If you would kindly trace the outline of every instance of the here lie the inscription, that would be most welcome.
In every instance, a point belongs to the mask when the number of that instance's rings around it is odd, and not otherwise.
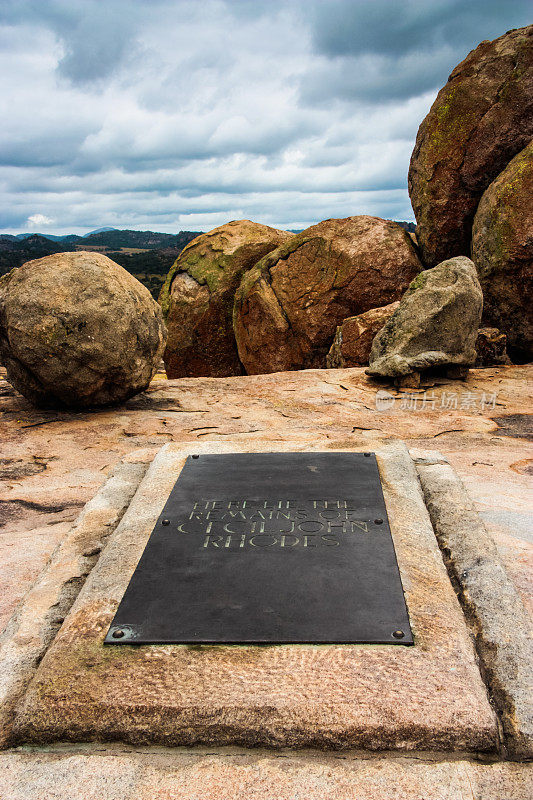
[[[188,457],[153,529],[106,636],[105,644],[224,644],[365,643],[413,644],[376,458],[372,453],[332,452],[275,453],[198,454]]]
[[[368,533],[368,522],[357,519],[357,510],[348,500],[307,500],[306,504],[284,499],[257,502],[242,499],[238,500],[215,500],[195,502],[189,511],[187,521],[179,523],[176,527],[177,533],[197,537],[198,547],[221,549],[319,547],[338,547],[349,537]]]

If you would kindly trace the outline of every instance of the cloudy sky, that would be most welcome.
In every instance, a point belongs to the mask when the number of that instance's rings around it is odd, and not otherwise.
[[[175,232],[182,229],[205,230],[232,219],[247,218],[283,228],[303,228],[322,219],[364,213],[395,219],[414,220],[406,189],[408,163],[418,126],[453,67],[479,42],[531,22],[531,0],[107,0],[0,0],[0,70],[2,117],[0,136],[0,229],[4,231],[83,232],[102,226]]]

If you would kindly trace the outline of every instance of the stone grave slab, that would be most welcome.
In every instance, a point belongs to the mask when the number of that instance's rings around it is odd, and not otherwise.
[[[347,643],[412,644],[412,637],[375,456],[371,453],[314,453],[238,453],[189,456],[159,517],[105,639],[106,644],[224,644]]]
[[[269,451],[272,447],[230,441],[219,444],[166,445],[158,454],[40,666],[17,712],[13,736],[19,742],[118,740],[136,744],[190,745],[194,744],[293,747],[347,748],[489,752],[497,748],[497,725],[476,662],[472,641],[440,554],[411,458],[403,444],[386,442],[375,449],[414,640],[414,647],[356,644],[216,645],[175,645],[105,646],[105,636],[157,519],[188,456],[197,453]],[[287,442],[278,450],[312,452],[311,446]]]

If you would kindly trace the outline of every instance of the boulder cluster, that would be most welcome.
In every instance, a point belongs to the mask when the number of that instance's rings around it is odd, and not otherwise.
[[[533,349],[532,283],[533,241],[533,142],[533,26],[510,32],[492,42],[483,42],[453,71],[419,130],[409,170],[409,190],[417,221],[417,237],[412,237],[394,222],[368,216],[325,220],[294,236],[244,220],[222,226],[190,243],[174,264],[160,299],[170,335],[164,357],[168,376],[250,374],[309,368],[367,366],[370,375],[416,386],[422,371],[439,368],[451,376],[462,377],[473,364],[509,363],[505,345],[516,360],[528,360]]]
[[[228,376],[242,373],[255,374],[326,366],[326,358],[337,328],[346,318],[398,300],[422,267],[410,236],[396,223],[369,216],[327,220],[294,235],[245,220],[232,222],[200,236],[186,247],[173,267],[160,299],[170,333],[164,357],[167,374],[170,378],[192,375]],[[261,249],[263,258],[256,258]]]
[[[530,359],[533,348],[533,305],[531,301],[533,276],[533,26],[508,32],[494,41],[484,41],[454,69],[419,129],[410,165],[408,180],[410,197],[417,221],[417,239],[424,265],[431,268],[444,259],[459,255],[471,256],[476,266],[484,297],[484,322],[506,333],[510,355],[520,361]]]
[[[235,296],[233,316],[235,337],[241,361],[249,374],[326,366],[326,358],[338,325],[346,318],[398,300],[422,268],[410,236],[396,223],[369,216],[357,216],[344,219],[327,220],[307,229],[267,255],[245,274]]]
[[[513,361],[530,360],[533,346],[533,25],[481,43],[453,71],[419,129],[409,169],[408,186],[417,222],[416,237],[394,222],[367,215],[327,220],[296,234],[246,220],[234,221],[201,235],[187,245],[170,270],[157,305],[140,282],[104,256],[85,252],[59,254],[30,262],[0,279],[0,355],[12,384],[36,404],[79,408],[120,402],[147,387],[163,356],[168,377],[206,376],[219,377],[311,368],[365,366],[370,376],[416,386],[425,370],[444,370],[449,377],[464,377],[470,366],[509,363],[506,346]]]

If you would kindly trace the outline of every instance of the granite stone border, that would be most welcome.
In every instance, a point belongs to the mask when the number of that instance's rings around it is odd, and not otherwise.
[[[484,763],[463,759],[432,759],[426,755],[393,757],[389,755],[373,757],[355,753],[340,754],[311,751],[278,753],[261,749],[256,751],[188,749],[167,750],[155,748],[138,752],[101,748],[97,753],[93,747],[79,750],[50,752],[42,751],[0,753],[0,797],[4,800],[161,800],[328,800],[489,800],[529,800],[533,795],[533,771],[529,765],[513,763]]]
[[[509,758],[520,760],[533,758],[533,640],[530,622],[522,602],[501,561],[494,543],[483,524],[459,477],[438,451],[432,460],[430,454],[414,459],[433,526],[451,576],[474,634],[483,676],[490,692],[502,725],[505,755]]]
[[[447,566],[475,639],[482,672],[500,719],[503,732],[503,756],[517,760],[531,759],[533,753],[533,682],[531,626],[521,601],[501,562],[496,549],[459,478],[440,452],[411,449],[410,456],[416,468],[429,514]],[[119,464],[92,500],[87,503],[65,539],[56,550],[50,562],[11,619],[0,640],[0,746],[9,746],[14,710],[96,561],[107,538],[116,529],[143,479],[149,464],[146,453],[140,450],[138,460],[133,453]],[[212,443],[203,443],[184,450],[214,450]],[[227,450],[227,445],[216,449]]]
[[[86,582],[18,707],[12,741],[20,744],[75,741],[120,741],[135,745],[155,744],[176,746],[317,747],[322,749],[417,750],[497,753],[498,740],[496,719],[479,672],[472,639],[439,551],[413,462],[403,443],[386,441],[375,448],[416,646],[408,648],[374,645],[205,646],[152,645],[126,648],[103,646],[103,639],[151,531],[188,454],[207,452],[255,452],[272,449],[268,444],[233,441],[168,444],[156,456],[94,570]],[[319,444],[285,442],[275,450],[323,451]]]
[[[53,640],[99,556],[109,536],[115,529],[131,501],[148,467],[145,451],[140,451],[138,462],[134,452],[119,463],[93,498],[86,503],[69,532],[53,553],[50,560],[9,621],[0,639],[0,748],[8,745],[15,706],[34,674],[44,654]]]

